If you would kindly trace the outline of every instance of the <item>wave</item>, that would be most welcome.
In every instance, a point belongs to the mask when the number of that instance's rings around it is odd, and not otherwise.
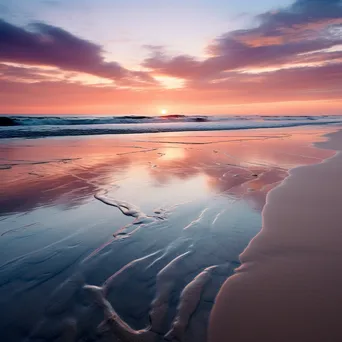
[[[123,122],[106,124],[102,121],[114,119],[114,118],[100,118],[102,124],[85,124],[33,125],[16,125],[0,128],[0,138],[34,138],[58,136],[104,135],[109,134],[127,134],[150,133],[173,132],[196,131],[240,130],[245,129],[274,128],[291,127],[311,125],[342,124],[342,116],[298,117],[268,117],[264,119],[261,117],[232,117],[228,118],[218,117],[206,118],[205,120],[198,119],[203,117],[183,117],[160,119],[160,117],[148,117],[148,119],[126,119],[137,121],[126,123]],[[115,117],[115,119],[120,120],[127,117]],[[89,117],[85,119],[76,119],[79,120],[92,120]],[[58,119],[64,121],[70,120],[63,118]],[[146,122],[140,120],[151,120]]]
[[[212,122],[235,121],[237,120],[242,121],[299,121],[303,120],[314,121],[325,119],[332,119],[338,117],[325,115],[317,116],[262,116],[258,115],[232,116],[220,116],[186,115],[174,114],[176,115],[154,116],[131,115],[121,116],[105,116],[101,117],[97,116],[18,116],[0,116],[0,126],[65,126],[88,125],[128,124],[147,123],[160,123],[183,122]]]
[[[0,126],[29,126],[52,125],[88,125],[111,124],[129,124],[133,123],[172,122],[203,122],[208,120],[208,117],[204,116],[167,115],[165,116],[150,116],[130,115],[128,116],[90,117],[71,116],[0,116]]]

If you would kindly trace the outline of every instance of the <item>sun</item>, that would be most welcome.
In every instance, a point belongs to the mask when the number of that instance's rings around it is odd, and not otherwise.
[[[162,109],[161,112],[162,116],[163,115],[167,114],[167,110],[166,109]]]

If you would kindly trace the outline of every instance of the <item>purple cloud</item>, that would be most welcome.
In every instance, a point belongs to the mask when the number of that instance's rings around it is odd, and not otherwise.
[[[38,23],[30,25],[30,30],[15,26],[0,19],[0,61],[37,65],[45,65],[57,67],[66,70],[81,72],[86,73],[113,80],[117,82],[129,83],[130,79],[133,83],[147,83],[156,84],[155,80],[146,73],[128,70],[115,62],[105,62],[102,56],[103,51],[102,47],[87,40],[82,39],[60,28],[41,23]]]
[[[208,47],[208,51],[211,56],[205,60],[201,61],[191,56],[183,55],[172,57],[168,56],[160,50],[156,52],[152,51],[152,55],[143,62],[143,66],[150,68],[154,74],[161,74],[184,78],[191,81],[210,81],[225,78],[225,72],[258,67],[280,67],[285,64],[294,63],[304,63],[309,59],[308,54],[315,53],[315,58],[321,62],[329,62],[330,55],[321,51],[319,57],[317,51],[328,49],[342,43],[341,31],[342,27],[342,0],[297,0],[293,5],[287,8],[272,12],[267,12],[257,17],[259,25],[254,28],[229,32],[219,37]],[[339,55],[334,54],[334,62],[338,61]]]

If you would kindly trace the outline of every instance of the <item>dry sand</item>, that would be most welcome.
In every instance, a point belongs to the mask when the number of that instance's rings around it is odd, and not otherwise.
[[[283,184],[269,193],[263,213],[263,229],[253,240],[241,256],[242,265],[237,274],[227,280],[221,289],[212,312],[209,330],[209,342],[245,342],[249,341],[268,342],[334,342],[342,341],[341,313],[342,301],[342,276],[341,272],[342,258],[342,154],[338,152],[335,156],[320,164],[293,169]],[[330,141],[317,144],[320,148],[342,151],[342,131],[329,135]]]

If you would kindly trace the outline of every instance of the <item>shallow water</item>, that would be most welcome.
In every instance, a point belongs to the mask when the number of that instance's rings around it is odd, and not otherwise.
[[[331,151],[321,150],[310,145],[314,141],[322,140],[321,136],[332,128],[318,127],[229,132],[171,133],[139,135],[54,138],[31,140],[3,140],[0,150],[0,170],[2,195],[0,201],[0,315],[0,341],[54,341],[59,338],[64,341],[116,341],[119,337],[124,341],[140,341],[137,336],[145,341],[206,341],[207,320],[215,297],[221,285],[239,264],[239,255],[261,228],[261,212],[268,192],[285,178],[289,169],[299,165],[315,164],[332,155]],[[118,315],[132,328],[129,333],[119,324],[107,319],[114,313]],[[144,329],[138,335],[135,329]],[[151,322],[151,329],[145,329]]]

